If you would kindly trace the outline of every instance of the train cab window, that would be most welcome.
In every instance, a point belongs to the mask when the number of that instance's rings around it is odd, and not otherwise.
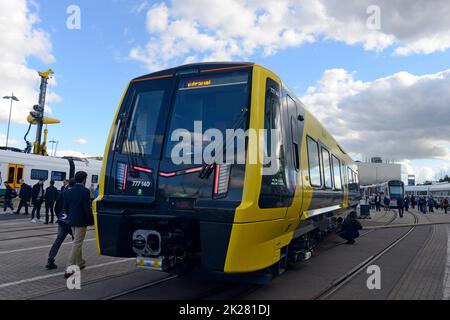
[[[66,172],[54,171],[52,171],[51,174],[51,180],[58,181],[64,181],[66,178]]]
[[[98,175],[92,175],[91,183],[96,184],[98,183],[99,177]]]
[[[48,180],[48,174],[49,174],[47,170],[32,169],[31,172],[31,180],[39,180],[41,179]]]
[[[307,137],[307,146],[308,154],[309,170],[310,182],[311,186],[316,187],[321,187],[321,176],[320,169],[319,148],[318,144],[316,141],[309,137]]]
[[[156,134],[158,122],[158,118],[165,91],[163,90],[157,90],[153,91],[138,93],[135,99],[133,110],[127,136],[122,147],[122,152],[125,154],[130,154],[142,156],[148,156],[152,155],[154,141],[158,140]]]
[[[330,189],[333,187],[332,184],[332,178],[330,158],[330,154],[328,150],[324,148],[322,148],[322,159],[324,175],[324,185],[326,189]]]
[[[337,190],[342,190],[341,167],[340,162],[340,161],[338,158],[333,155],[332,158],[333,171],[334,183],[334,189]]]

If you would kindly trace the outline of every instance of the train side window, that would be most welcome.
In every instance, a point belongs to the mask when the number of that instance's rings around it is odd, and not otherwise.
[[[96,184],[98,183],[99,177],[98,175],[92,175],[91,183]]]
[[[293,117],[291,119],[291,133],[293,146],[293,150],[294,166],[297,172],[300,168],[300,160],[299,147],[298,134],[299,130],[298,128],[297,121],[298,120]]]
[[[328,150],[322,147],[322,159],[324,175],[324,185],[326,189],[331,189],[332,187],[332,178],[330,158],[330,154]]]
[[[353,182],[353,178],[352,171],[350,168],[347,168],[348,179],[348,183],[350,186]]]
[[[339,159],[333,155],[332,158],[333,173],[334,179],[334,189],[337,190],[342,190],[342,189],[341,168]]]
[[[51,180],[58,181],[64,181],[66,178],[66,172],[54,171],[52,171],[51,174]]]
[[[283,128],[283,117],[282,108],[280,104],[281,89],[279,84],[271,78],[267,78],[266,83],[265,116],[266,143],[264,145],[264,159],[263,172],[259,203],[259,208],[276,208],[287,207],[291,205],[295,191],[295,185],[291,186],[287,170],[287,155],[288,157],[287,147],[284,143],[285,138]],[[286,123],[286,129],[290,125]]]
[[[47,170],[33,169],[31,171],[31,180],[39,180],[41,179],[48,180],[48,174],[49,174]]]
[[[319,148],[318,144],[315,140],[308,136],[307,139],[307,144],[309,168],[310,184],[314,187],[321,187],[321,174],[320,169]]]

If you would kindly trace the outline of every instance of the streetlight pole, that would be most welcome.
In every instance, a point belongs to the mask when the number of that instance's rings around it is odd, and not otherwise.
[[[10,107],[9,117],[8,124],[7,134],[6,141],[6,149],[8,148],[9,136],[10,127],[11,117],[13,102],[14,101],[19,101],[19,99],[13,95],[15,94],[13,92],[11,96],[6,96],[2,98],[6,99],[10,99],[11,100]]]

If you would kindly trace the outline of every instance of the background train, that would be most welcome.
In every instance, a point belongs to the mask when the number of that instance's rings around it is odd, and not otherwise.
[[[382,197],[384,196],[390,199],[389,205],[393,208],[397,208],[397,198],[404,198],[405,194],[405,187],[403,182],[398,180],[391,180],[383,183],[364,186],[361,186],[361,193],[363,198],[369,197],[370,201],[379,193],[383,193]]]
[[[450,183],[437,183],[435,184],[429,185],[407,186],[405,188],[405,194],[412,195],[420,197],[424,196],[427,197],[431,196],[439,203],[441,199],[445,197],[450,199]]]
[[[24,179],[25,183],[32,185],[36,184],[41,177],[46,180],[46,187],[50,180],[55,180],[55,185],[58,189],[63,185],[63,181],[74,176],[76,172],[82,170],[88,173],[87,183],[86,186],[89,187],[91,183],[97,186],[101,169],[102,162],[97,160],[83,159],[70,157],[64,158],[60,158],[47,156],[43,156],[7,150],[0,150],[0,196],[4,194],[5,189],[4,182],[8,182],[14,189],[20,189],[20,179]]]
[[[314,243],[336,227],[336,215],[345,213],[358,204],[360,197],[357,168],[352,159],[274,72],[254,63],[203,63],[183,66],[146,75],[132,80],[125,92],[116,114],[106,148],[102,171],[99,196],[94,203],[98,250],[101,255],[120,257],[137,257],[137,265],[174,272],[193,268],[222,273],[244,273],[269,269],[281,274],[289,262],[295,262],[309,257]],[[243,158],[243,163],[216,160],[197,164],[175,164],[170,157],[174,144],[170,137],[179,128],[187,128],[191,137],[195,135],[195,121],[201,121],[204,131],[215,127],[225,135],[226,129],[280,130],[279,136],[248,135],[244,150],[234,145],[226,145],[226,150],[232,150],[234,159]],[[263,176],[264,164],[250,162],[254,146],[265,146],[264,158],[274,150],[277,171]],[[185,154],[190,160],[203,150],[200,144],[200,150]]]

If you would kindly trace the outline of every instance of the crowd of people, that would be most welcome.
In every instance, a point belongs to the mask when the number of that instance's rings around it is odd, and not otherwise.
[[[4,184],[6,188],[5,192],[4,211],[8,209],[13,210],[14,214],[20,214],[21,209],[25,208],[25,215],[29,214],[28,210],[30,200],[33,207],[31,214],[31,218],[34,223],[40,221],[40,209],[45,202],[45,209],[46,213],[45,224],[55,223],[55,215],[58,226],[58,233],[48,255],[46,267],[49,270],[56,269],[55,259],[62,244],[69,234],[72,238],[72,248],[67,261],[64,277],[68,278],[73,275],[74,271],[70,272],[67,271],[69,266],[77,266],[81,269],[85,268],[86,263],[82,256],[82,248],[88,226],[94,225],[94,219],[92,209],[92,200],[98,196],[98,185],[95,189],[93,184],[89,189],[85,187],[88,174],[82,171],[76,173],[74,178],[69,180],[65,180],[60,191],[54,186],[56,182],[52,180],[47,188],[44,188],[45,179],[42,179],[32,187],[28,185],[21,179],[21,187],[19,193],[7,183]],[[17,210],[15,212],[11,201],[17,197],[21,198]]]
[[[446,214],[448,213],[450,200],[448,197],[441,197],[438,201],[434,199],[432,195],[427,196],[420,196],[408,195],[405,197],[399,197],[395,199],[397,203],[396,206],[398,208],[400,217],[403,217],[404,211],[408,211],[410,207],[413,209],[417,208],[418,211],[424,214],[428,212],[438,212],[440,211]],[[366,201],[377,211],[381,211],[381,206],[383,202],[384,210],[390,210],[391,206],[391,199],[382,193],[377,193],[374,197],[370,199],[366,198]]]
[[[45,220],[44,224],[51,224],[55,223],[55,211],[58,204],[58,199],[65,188],[69,183],[68,179],[64,180],[63,185],[59,191],[55,186],[55,181],[51,180],[47,189],[44,185],[46,180],[41,179],[34,185],[32,187],[26,183],[22,178],[20,181],[21,186],[19,192],[12,188],[8,182],[4,183],[5,187],[4,202],[4,213],[10,208],[13,214],[20,215],[23,207],[24,211],[23,215],[29,215],[29,207],[32,206],[31,215],[31,222],[36,223],[41,221],[41,209],[44,204],[45,210]],[[98,196],[98,190],[99,186],[95,187],[92,183],[89,189],[91,201]],[[20,200],[16,212],[13,205],[13,200],[17,198]]]

